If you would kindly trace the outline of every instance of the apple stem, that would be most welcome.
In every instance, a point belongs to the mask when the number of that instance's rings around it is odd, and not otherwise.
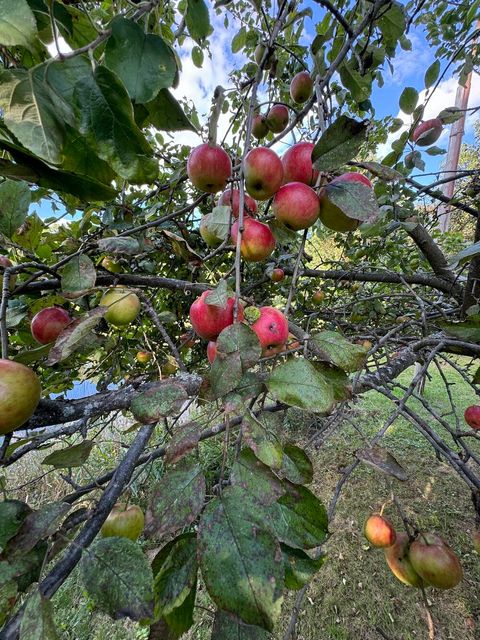
[[[216,144],[218,123],[219,118],[225,98],[223,86],[218,85],[215,89],[213,99],[213,103],[212,112],[210,117],[209,126],[208,141],[211,145]]]

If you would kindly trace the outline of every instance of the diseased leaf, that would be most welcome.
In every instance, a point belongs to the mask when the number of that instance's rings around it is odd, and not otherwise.
[[[0,44],[8,47],[18,45],[28,48],[32,48],[37,32],[37,28],[35,18],[26,0],[0,0]]]
[[[97,541],[88,549],[84,551],[80,566],[82,580],[86,590],[98,609],[108,614],[115,619],[127,617],[137,621],[151,618],[153,613],[153,574],[147,558],[138,545],[129,539],[122,537],[107,537]]]
[[[366,464],[383,473],[392,476],[401,481],[406,481],[408,478],[406,473],[402,466],[397,461],[391,453],[385,449],[378,446],[375,446],[357,450],[355,454],[357,458]]]
[[[157,484],[146,514],[146,523],[145,532],[147,536],[161,538],[167,534],[172,533],[192,523],[201,511],[204,504],[206,488],[205,479],[198,464],[188,468],[168,471]]]
[[[312,152],[312,158],[315,168],[321,171],[331,171],[343,165],[354,158],[362,146],[366,139],[367,125],[365,122],[359,122],[346,116],[342,115],[331,125],[326,130],[316,144]]]
[[[221,278],[216,288],[211,290],[205,298],[206,305],[207,304],[220,307],[224,309],[227,307],[227,301],[230,296],[227,283],[225,279]]]
[[[85,463],[89,456],[94,444],[94,442],[90,440],[85,440],[80,443],[60,450],[55,451],[50,454],[43,460],[41,464],[46,465],[51,465],[56,468],[65,468],[80,467]]]
[[[177,69],[175,56],[170,46],[158,35],[145,32],[141,26],[132,20],[117,16],[111,23],[111,34],[108,39],[105,49],[105,64],[121,79],[127,90],[132,101],[139,103],[146,103],[154,99],[161,89],[165,89],[173,85]]]
[[[146,391],[138,395],[132,400],[130,408],[135,419],[143,424],[149,424],[157,422],[161,417],[165,417],[178,413],[189,396],[181,384],[171,381],[166,381],[157,384]]]
[[[285,567],[285,585],[287,589],[298,590],[307,584],[324,563],[326,556],[322,556],[318,558],[312,558],[302,550],[293,548],[283,544],[281,545]]]
[[[458,322],[438,321],[438,324],[447,334],[464,341],[477,343],[480,342],[480,314],[469,315],[466,320]]]
[[[20,626],[20,640],[58,640],[59,636],[56,629],[53,617],[53,607],[50,601],[43,597],[37,589],[27,600]]]
[[[39,541],[50,536],[55,532],[60,521],[67,514],[71,507],[71,505],[61,502],[53,502],[43,506],[42,508],[29,514],[23,521],[22,525],[14,537],[10,539],[7,545],[7,551],[8,555],[15,553],[26,553],[35,547]]]
[[[459,108],[454,106],[444,109],[439,113],[437,117],[441,119],[444,124],[451,124],[459,120],[464,117],[464,111]]]
[[[218,609],[215,614],[211,640],[271,640],[273,636],[264,629],[257,626],[247,625],[241,622],[236,618],[223,611]]]
[[[310,459],[304,450],[297,446],[292,444],[286,444],[283,448],[282,466],[279,472],[280,476],[285,478],[295,484],[308,484],[312,482],[313,478],[313,466]]]
[[[332,409],[335,402],[334,392],[332,387],[314,365],[304,358],[295,358],[279,365],[271,372],[267,381],[267,386],[270,392],[280,401],[286,404],[319,413],[327,413]]]
[[[405,176],[404,176],[399,172],[391,168],[379,163],[375,162],[366,162],[362,161],[361,166],[382,179],[387,182],[396,181],[401,181],[405,180]]]
[[[40,540],[31,550],[26,553],[20,551],[9,554],[8,561],[14,573],[19,592],[26,592],[32,583],[38,582],[44,563],[48,547],[48,543],[44,540]]]
[[[183,602],[170,613],[165,615],[159,622],[164,624],[163,630],[159,624],[159,635],[153,635],[151,630],[148,640],[176,640],[182,636],[194,623],[193,614],[195,605],[196,591],[197,587],[196,582]]]
[[[281,552],[277,541],[264,527],[260,505],[246,492],[237,486],[225,489],[219,497],[213,499],[206,507],[200,521],[198,533],[199,559],[202,575],[209,594],[217,606],[238,616],[243,622],[271,630],[281,612],[283,576],[283,565]]]
[[[232,468],[230,478],[231,484],[239,486],[253,496],[260,503],[264,505],[268,505],[273,503],[285,493],[283,484],[279,477],[266,465],[258,459],[250,448],[244,448]]]
[[[164,458],[165,464],[174,464],[197,447],[201,433],[201,428],[196,422],[190,422],[185,424],[176,426],[173,434],[168,444],[167,450]]]
[[[268,426],[261,422],[261,416],[257,417],[248,410],[244,416],[242,424],[242,432],[244,441],[252,450],[258,459],[268,466],[278,470],[282,466],[283,452],[281,444],[276,434],[268,429]]]
[[[26,220],[31,199],[30,189],[27,183],[22,181],[16,181],[7,179],[0,184],[0,232],[9,238],[12,238],[16,231]]]
[[[61,270],[61,284],[63,296],[69,299],[75,299],[83,296],[95,286],[96,276],[96,272],[95,267],[91,259],[85,253],[72,258]]]
[[[324,193],[328,196],[329,201],[339,208],[347,217],[358,220],[372,222],[376,220],[379,214],[378,204],[373,189],[362,183],[358,182],[333,182],[327,185],[323,189]]]
[[[365,363],[368,351],[365,347],[351,343],[343,336],[339,333],[334,331],[323,331],[313,335],[312,339],[317,347],[320,348],[325,355],[325,360],[348,372],[355,372],[362,368]]]
[[[1,553],[10,539],[17,534],[25,519],[32,511],[30,507],[25,503],[18,500],[5,500],[0,503],[0,553]]]
[[[91,335],[92,331],[107,311],[108,307],[96,307],[73,322],[64,329],[57,339],[49,354],[46,364],[49,366],[55,364],[64,360],[77,350],[81,348],[91,340]]]
[[[113,236],[111,237],[102,238],[97,241],[97,243],[99,250],[107,253],[133,256],[138,255],[141,251],[140,245],[137,239],[129,236],[123,236],[121,237]]]

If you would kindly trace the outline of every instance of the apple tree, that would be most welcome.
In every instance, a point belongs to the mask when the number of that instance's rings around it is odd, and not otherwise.
[[[479,64],[477,2],[317,0],[313,2],[238,0],[160,2],[156,0],[20,0],[0,3],[0,225],[1,257],[0,464],[5,470],[45,448],[44,466],[64,482],[60,501],[32,506],[22,502],[4,479],[0,515],[0,638],[57,638],[50,600],[77,565],[94,606],[115,618],[126,616],[150,628],[150,638],[180,638],[192,626],[198,585],[202,582],[215,611],[212,638],[268,638],[276,626],[287,589],[302,593],[323,562],[322,547],[342,489],[358,466],[366,463],[387,477],[390,488],[407,477],[392,452],[382,447],[381,438],[397,417],[405,417],[462,479],[473,500],[472,516],[480,526],[480,407],[474,407],[479,388],[480,322],[478,283],[480,276],[479,191],[471,187],[479,165],[459,174],[424,177],[425,159],[442,153],[440,134],[465,114],[452,106],[430,119],[422,116],[440,83],[453,70],[462,83]],[[309,487],[313,471],[309,453],[290,440],[283,426],[285,414],[292,407],[316,414],[323,439],[340,428],[346,408],[372,388],[390,400],[393,412],[364,449],[354,452],[327,509]],[[391,567],[418,586],[439,585],[438,572],[449,572],[451,588],[463,573],[454,552],[431,533],[421,537],[413,522],[405,520],[406,532],[396,536],[405,565]],[[406,86],[388,116],[377,118],[372,91],[381,86],[399,51],[410,48],[409,31],[421,25],[437,59],[425,72],[425,92]],[[215,88],[208,115],[178,89],[187,56],[192,58],[200,82],[216,41],[227,34],[230,43],[228,85]],[[453,421],[437,413],[416,385],[430,368],[444,363],[456,369],[471,388],[473,407],[465,424],[445,377]],[[96,477],[83,473],[100,442],[122,415],[130,428],[114,431],[121,444],[113,461]],[[438,208],[447,206],[454,215],[467,216],[475,233],[468,243],[462,233],[438,233]],[[145,512],[131,503],[132,486],[142,487],[149,500]],[[372,534],[393,543],[394,533],[382,519]],[[438,187],[457,178],[459,187],[451,202]],[[420,367],[408,387],[397,378],[415,363]],[[68,393],[84,380],[91,384],[86,398]],[[201,454],[213,441],[214,463]],[[377,149],[388,140],[390,147],[382,158]],[[422,412],[412,408],[412,397],[421,402]]]

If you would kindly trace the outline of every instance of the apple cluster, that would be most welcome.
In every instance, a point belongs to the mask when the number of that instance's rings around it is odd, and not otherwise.
[[[463,577],[463,571],[458,557],[447,543],[438,535],[430,533],[420,533],[413,539],[403,532],[397,533],[389,520],[379,514],[373,514],[367,520],[364,527],[364,535],[372,546],[384,549],[386,562],[394,575],[406,585],[421,588],[428,586],[432,586],[439,589],[450,589],[459,584]]]

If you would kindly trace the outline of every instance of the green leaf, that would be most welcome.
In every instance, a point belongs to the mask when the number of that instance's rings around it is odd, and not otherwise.
[[[145,531],[147,535],[161,538],[167,534],[172,533],[192,523],[201,511],[204,503],[206,488],[205,479],[199,465],[195,465],[188,468],[181,468],[167,472],[157,484],[146,514],[146,524]]]
[[[81,79],[75,86],[74,97],[80,132],[85,136],[101,158],[110,164],[119,175],[135,184],[153,181],[158,174],[158,165],[152,157],[152,150],[144,136],[135,123],[133,109],[129,96],[123,85],[114,73],[105,67],[98,65],[93,76]]]
[[[45,225],[36,213],[33,214],[28,216],[25,221],[17,231],[13,235],[13,241],[20,246],[30,251],[34,252],[37,250]]]
[[[0,624],[3,624],[8,614],[15,604],[18,592],[17,583],[13,580],[8,580],[5,576],[5,579],[0,581]],[[2,565],[7,563],[0,563],[0,569],[3,571]]]
[[[97,541],[88,549],[84,551],[80,566],[81,576],[86,590],[98,609],[108,614],[115,619],[127,617],[136,621],[151,618],[153,611],[153,577],[151,568],[145,555],[137,544],[129,539],[122,537],[107,537]]]
[[[54,533],[60,521],[70,509],[71,505],[61,502],[53,502],[43,506],[38,511],[34,511],[25,518],[20,528],[14,537],[10,539],[7,545],[6,552],[9,555],[13,553],[26,553],[35,547],[36,544],[41,540],[48,537]]]
[[[198,44],[203,44],[204,39],[210,34],[211,28],[208,9],[204,1],[205,0],[186,0],[186,5],[185,22],[190,35]]]
[[[398,2],[392,2],[390,7],[387,11],[383,12],[381,16],[378,20],[378,25],[384,37],[386,44],[394,48],[406,30],[405,8]]]
[[[96,276],[96,272],[95,267],[91,259],[85,254],[80,254],[72,258],[61,270],[61,282],[62,292],[65,298],[70,299],[75,299],[83,296],[91,290],[95,286]]]
[[[8,300],[8,305],[6,314],[6,318],[7,328],[12,328],[18,325],[27,316],[28,310],[27,306],[19,299]]]
[[[455,322],[439,321],[438,324],[447,334],[464,341],[477,343],[480,342],[480,315],[474,314],[476,315],[470,315],[466,320],[459,322]]]
[[[367,221],[370,223],[376,220],[379,214],[378,204],[373,189],[364,184],[359,182],[334,182],[327,185],[323,188],[326,195],[329,201],[340,209],[347,217],[359,220],[363,222]]]
[[[243,448],[231,471],[230,480],[233,486],[239,486],[250,494],[262,505],[269,505],[275,502],[285,493],[283,484],[279,477],[265,464],[258,459],[250,448]]]
[[[27,217],[31,198],[30,190],[27,183],[22,181],[15,181],[6,179],[0,186],[0,232],[9,238],[12,238],[18,228],[23,224]]]
[[[59,636],[55,627],[53,616],[53,607],[50,601],[43,597],[37,589],[27,600],[20,626],[20,640],[58,640]]]
[[[94,442],[89,440],[85,440],[80,443],[60,450],[54,451],[42,460],[41,464],[46,465],[51,465],[56,468],[69,468],[82,466],[88,458],[91,452]]]
[[[323,331],[313,335],[312,339],[315,344],[324,354],[325,360],[348,372],[356,372],[364,366],[366,359],[368,350],[361,345],[357,345],[352,343],[339,333],[334,331]]]
[[[32,48],[37,34],[37,27],[35,18],[26,0],[0,0],[0,44],[8,47],[18,45],[28,48]]]
[[[152,563],[152,569],[154,576],[155,618],[164,617],[173,612],[173,610],[182,605],[196,583],[197,575],[197,564],[196,551],[197,543],[195,534],[188,533],[168,543],[155,557]]]
[[[378,446],[374,446],[358,450],[355,453],[357,458],[369,466],[380,472],[393,477],[401,481],[406,481],[408,478],[405,471],[390,452],[385,449]]]
[[[8,561],[12,569],[13,569],[19,592],[23,592],[27,591],[31,584],[38,581],[45,561],[45,557],[48,549],[48,544],[45,540],[41,540],[28,552],[19,551],[9,555]]]
[[[371,91],[372,78],[371,74],[361,75],[354,67],[357,59],[352,59],[343,63],[339,70],[341,81],[345,88],[349,90],[353,100],[357,102],[362,102],[366,100],[370,97]]]
[[[174,131],[185,130],[196,131],[196,128],[188,118],[180,105],[173,95],[166,89],[161,89],[156,98],[145,105],[148,111],[150,122],[158,129],[164,131]]]
[[[467,247],[456,254],[450,258],[449,262],[451,265],[462,264],[470,261],[474,257],[480,254],[480,242],[476,242]]]
[[[441,66],[439,60],[435,60],[428,68],[425,73],[424,82],[427,89],[434,85],[438,78],[440,73]]]
[[[0,503],[0,554],[5,547],[7,542],[18,532],[25,519],[32,511],[30,507],[25,503],[18,500],[6,500]]]
[[[310,490],[300,485],[285,483],[286,493],[273,504],[269,508],[272,530],[280,541],[292,547],[304,549],[309,549],[317,547],[325,540],[328,530],[328,519],[326,510],[323,504]]]
[[[146,103],[154,99],[161,89],[172,87],[177,70],[175,55],[170,47],[160,36],[150,33],[145,33],[140,25],[118,15],[111,23],[111,34],[107,42],[105,50],[105,64],[110,69],[121,79],[127,90],[131,99],[137,103]]]
[[[233,617],[221,610],[217,610],[215,614],[214,622],[212,631],[211,640],[269,640],[273,637],[267,631],[257,626],[249,625],[242,623]]]
[[[116,235],[111,237],[102,238],[97,241],[98,249],[103,252],[112,254],[133,256],[138,255],[141,251],[139,241],[135,238],[127,236],[117,237]]]
[[[245,46],[247,33],[246,29],[243,25],[235,35],[232,40],[231,45],[231,49],[234,54],[238,53]]]
[[[308,484],[312,482],[313,478],[313,466],[310,459],[304,450],[297,446],[292,444],[286,444],[283,449],[282,467],[279,472],[280,476],[285,478],[295,484]]]
[[[217,606],[236,615],[245,623],[260,626],[270,631],[281,614],[283,571],[282,557],[278,543],[264,527],[258,503],[247,493],[239,487],[231,487],[222,491],[221,495],[210,502],[205,509],[199,524],[198,537],[200,567],[208,593]]]
[[[66,359],[74,352],[88,344],[91,340],[93,330],[107,311],[107,307],[96,307],[73,322],[64,329],[57,339],[49,354],[49,356],[46,362],[47,366],[53,365]]]
[[[309,361],[303,358],[296,358],[287,361],[278,366],[271,372],[267,382],[267,387],[277,400],[288,405],[319,413],[327,413],[332,409],[335,402],[333,388]]]
[[[226,280],[223,278],[221,278],[216,288],[211,290],[205,298],[205,303],[211,305],[218,306],[224,309],[227,307],[227,301],[230,296],[230,294]]]
[[[178,413],[188,398],[188,395],[183,386],[178,383],[171,381],[165,381],[156,384],[146,391],[138,395],[132,400],[130,408],[135,419],[143,424],[151,424],[156,422],[162,417],[166,417]]]
[[[444,124],[451,124],[463,118],[465,114],[464,111],[459,108],[454,106],[454,107],[445,108],[439,113],[437,117],[441,119]]]
[[[401,95],[399,100],[399,104],[400,108],[404,113],[409,114],[413,113],[417,104],[419,97],[418,91],[412,87],[406,87],[403,91]]]
[[[331,125],[326,130],[316,144],[312,152],[312,158],[315,168],[321,171],[331,171],[343,165],[355,157],[366,140],[367,125],[363,122],[359,122],[346,116],[342,115]]]
[[[322,556],[318,558],[312,558],[302,550],[293,548],[283,544],[281,545],[285,567],[285,585],[287,589],[298,590],[307,584],[324,563],[326,556]]]
[[[204,58],[203,50],[198,46],[196,44],[192,49],[191,54],[192,60],[194,64],[197,68],[201,68],[203,64]]]
[[[261,422],[261,416],[257,417],[248,410],[244,416],[242,424],[242,432],[244,441],[252,450],[258,459],[268,466],[274,469],[280,469],[282,465],[283,453],[281,444],[277,436],[274,432],[268,430],[268,426]]]
[[[446,154],[446,150],[438,147],[437,146],[433,146],[426,149],[425,148],[425,153],[426,153],[431,156],[443,155]]]

